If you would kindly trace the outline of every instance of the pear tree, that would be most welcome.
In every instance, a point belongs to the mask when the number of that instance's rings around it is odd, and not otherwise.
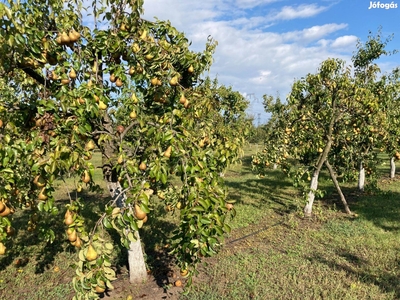
[[[361,174],[367,165],[370,174],[377,162],[376,148],[381,146],[386,142],[388,118],[385,112],[386,98],[381,96],[387,85],[386,77],[378,78],[379,67],[371,62],[380,56],[385,45],[378,37],[370,37],[366,44],[375,45],[366,56],[363,46],[359,45],[359,50],[354,57],[354,72],[351,66],[346,66],[344,61],[337,59],[328,59],[322,63],[316,74],[310,74],[294,83],[287,100],[284,104],[278,99],[274,102],[272,97],[264,96],[264,104],[267,112],[273,113],[268,127],[270,127],[264,150],[253,157],[253,167],[262,175],[264,170],[274,164],[280,164],[283,171],[293,177],[295,184],[303,187],[307,203],[304,209],[305,216],[311,216],[313,204],[316,194],[322,194],[318,189],[318,180],[321,170],[325,166],[336,188],[347,213],[352,213],[341,190],[338,178],[350,179],[354,178],[354,174]],[[363,182],[359,181],[359,187]]]
[[[44,220],[50,215],[62,215],[68,241],[77,249],[77,268],[73,283],[77,299],[94,299],[111,287],[115,276],[110,257],[115,246],[104,238],[103,231],[110,229],[116,230],[120,235],[122,245],[129,249],[130,282],[141,282],[147,278],[146,269],[139,232],[153,212],[152,202],[157,196],[169,208],[179,211],[179,227],[171,234],[171,250],[190,283],[197,263],[204,257],[214,255],[220,247],[224,234],[229,232],[228,217],[234,212],[219,174],[240,157],[247,132],[247,125],[244,112],[248,103],[239,93],[210,80],[202,80],[201,75],[210,68],[217,43],[209,37],[204,52],[193,52],[186,37],[167,21],[150,21],[143,19],[143,1],[105,1],[55,0],[47,1],[29,0],[24,2],[6,1],[0,3],[1,58],[0,73],[0,254],[5,254],[13,227],[12,214],[17,210],[32,214],[27,229],[38,232],[40,237],[51,243],[56,237],[50,225],[37,221],[39,217]],[[78,193],[85,188],[98,191],[94,176],[93,154],[98,150],[102,158],[102,172],[110,197],[93,228],[89,228],[81,210],[85,204],[71,192],[70,202],[60,213],[54,200],[55,181],[71,176],[78,177],[75,188]]]

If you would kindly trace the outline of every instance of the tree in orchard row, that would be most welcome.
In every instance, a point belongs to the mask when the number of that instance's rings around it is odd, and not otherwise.
[[[375,147],[383,146],[387,119],[385,113],[380,110],[385,104],[384,99],[380,97],[386,84],[385,78],[376,79],[379,68],[371,62],[379,57],[382,53],[382,47],[369,48],[368,56],[364,51],[359,44],[359,50],[354,56],[355,65],[357,72],[352,76],[350,67],[346,67],[343,61],[336,59],[328,59],[322,63],[317,74],[309,74],[304,78],[294,83],[286,105],[278,101],[273,104],[273,98],[265,96],[265,106],[267,111],[272,113],[270,135],[266,141],[266,147],[262,153],[258,153],[253,159],[253,165],[261,175],[267,167],[274,163],[282,164],[282,169],[294,177],[296,184],[304,184],[305,179],[310,182],[310,186],[306,190],[307,205],[304,210],[306,216],[312,215],[312,207],[318,187],[318,180],[322,167],[326,166],[343,203],[347,213],[351,213],[338,181],[338,173],[343,176],[347,176],[358,167],[375,164],[376,156],[373,151]],[[386,45],[377,37],[369,37],[368,43],[375,42],[381,46]],[[302,166],[293,170],[293,159]],[[367,67],[363,69],[358,68],[361,61]],[[370,80],[366,83],[361,76],[367,76]],[[287,157],[292,157],[292,161],[288,162]]]
[[[201,257],[213,255],[218,249],[224,234],[230,230],[226,222],[232,208],[219,173],[240,156],[247,129],[244,111],[248,103],[240,94],[209,80],[202,81],[199,76],[210,67],[216,42],[209,40],[203,53],[190,52],[188,40],[168,22],[160,21],[151,22],[141,18],[143,1],[92,2],[87,8],[84,2],[55,0],[45,1],[28,0],[23,2],[8,1],[0,4],[1,57],[0,74],[0,174],[0,250],[3,255],[12,228],[12,212],[23,208],[32,215],[28,225],[29,231],[37,230],[42,238],[52,243],[56,236],[47,222],[49,214],[59,215],[53,196],[55,180],[71,175],[78,175],[80,179],[76,186],[78,192],[86,185],[94,190],[96,186],[93,180],[94,166],[91,161],[94,149],[98,148],[102,156],[102,171],[111,197],[94,228],[88,228],[80,211],[84,203],[77,197],[67,205],[64,220],[68,240],[79,249],[77,275],[73,280],[77,299],[94,299],[107,288],[111,289],[115,273],[111,266],[110,258],[114,245],[104,241],[103,231],[112,228],[120,233],[121,243],[129,249],[130,282],[142,282],[147,276],[138,230],[143,226],[152,210],[152,197],[158,196],[168,207],[179,209],[180,227],[173,233],[171,247],[184,274],[192,275]],[[89,10],[93,6],[94,25],[80,13]],[[182,185],[172,185],[170,180],[178,176]]]

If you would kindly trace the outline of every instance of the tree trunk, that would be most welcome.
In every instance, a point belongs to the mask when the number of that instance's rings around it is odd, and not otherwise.
[[[273,170],[276,170],[277,169],[277,165],[278,164],[274,163],[273,168]]]
[[[314,171],[311,181],[310,188],[307,199],[307,203],[304,209],[304,213],[306,217],[310,217],[312,213],[313,201],[314,203],[315,195],[315,190],[317,190],[318,186],[318,179],[320,170],[319,169]]]
[[[104,179],[105,180],[109,191],[112,198],[118,207],[125,207],[126,196],[118,180],[118,176],[112,166],[116,161],[116,151],[115,140],[106,140],[101,149],[102,153],[102,167]],[[147,280],[147,272],[139,232],[135,232],[136,241],[130,243],[130,248],[128,251],[128,257],[130,280],[131,283],[140,283]],[[109,132],[110,136],[115,136],[111,119],[108,114],[104,115],[103,123],[104,129]]]
[[[333,182],[337,190],[341,200],[344,206],[346,213],[351,214],[353,214],[352,213],[348,205],[344,195],[342,192],[342,191],[337,180],[337,177],[332,167],[328,161],[327,159],[325,162],[325,164],[328,169]]]
[[[396,167],[395,162],[395,157],[392,157],[390,160],[390,177],[392,180],[395,176]]]
[[[360,162],[359,169],[358,187],[358,188],[360,191],[364,191],[365,183],[365,169],[363,163],[364,162]]]
[[[128,259],[129,269],[130,283],[141,283],[147,279],[147,271],[142,248],[141,243],[139,232],[135,232],[136,241],[130,243],[130,248],[128,251]],[[122,188],[118,182],[107,181],[107,186],[112,197],[116,202],[117,206],[121,208],[125,206],[126,195],[122,193]]]

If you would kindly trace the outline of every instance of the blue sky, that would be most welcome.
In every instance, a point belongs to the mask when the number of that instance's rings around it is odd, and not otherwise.
[[[381,25],[384,37],[394,34],[394,38],[387,49],[400,49],[400,1],[380,1],[380,4],[396,4],[397,8],[368,8],[378,1],[354,0],[322,0],[318,1],[304,0],[296,1],[280,0],[144,0],[145,18],[151,20],[156,16],[160,19],[169,20],[179,30],[185,32],[188,39],[193,42],[193,50],[203,50],[208,34],[219,42],[214,62],[209,75],[213,77],[218,76],[220,83],[229,85],[247,96],[252,103],[249,112],[262,122],[268,120],[262,106],[262,98],[264,94],[275,95],[279,93],[283,99],[289,93],[293,81],[309,73],[314,73],[321,62],[329,57],[341,58],[349,62],[358,40],[365,41],[369,31],[376,33]],[[382,71],[388,71],[400,64],[400,53],[380,60]]]

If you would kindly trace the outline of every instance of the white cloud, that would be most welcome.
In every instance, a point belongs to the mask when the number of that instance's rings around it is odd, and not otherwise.
[[[187,38],[193,42],[192,49],[196,51],[202,51],[209,34],[219,42],[214,57],[215,61],[210,72],[211,77],[217,76],[220,83],[227,85],[232,85],[234,89],[246,95],[254,93],[255,97],[260,99],[251,106],[250,113],[263,113],[262,95],[267,94],[275,95],[278,91],[282,98],[286,97],[295,79],[299,79],[309,73],[315,72],[322,61],[330,57],[342,58],[349,61],[353,49],[349,49],[357,37],[341,34],[344,30],[348,31],[348,25],[343,23],[316,24],[302,27],[298,26],[296,30],[276,31],[278,24],[273,27],[268,27],[271,22],[269,18],[247,13],[246,8],[269,4],[274,1],[250,0],[205,0],[201,1],[193,0],[180,1],[174,0],[145,0],[146,19],[151,19],[155,16],[162,20],[169,20],[179,30],[185,32]],[[312,4],[293,7],[284,7],[274,15],[275,21],[312,17],[328,9],[326,6],[319,6]],[[263,122],[267,114],[263,114]]]
[[[269,16],[270,21],[271,20],[290,20],[300,18],[308,18],[316,15],[328,9],[328,7],[322,6],[318,6],[314,4],[311,4],[307,5],[303,4],[296,7],[290,6],[284,6],[280,11],[271,13]]]
[[[331,44],[331,47],[337,48],[341,48],[354,47],[356,44],[358,39],[356,36],[352,35],[346,35],[344,36],[338,37],[338,38],[334,40]]]

